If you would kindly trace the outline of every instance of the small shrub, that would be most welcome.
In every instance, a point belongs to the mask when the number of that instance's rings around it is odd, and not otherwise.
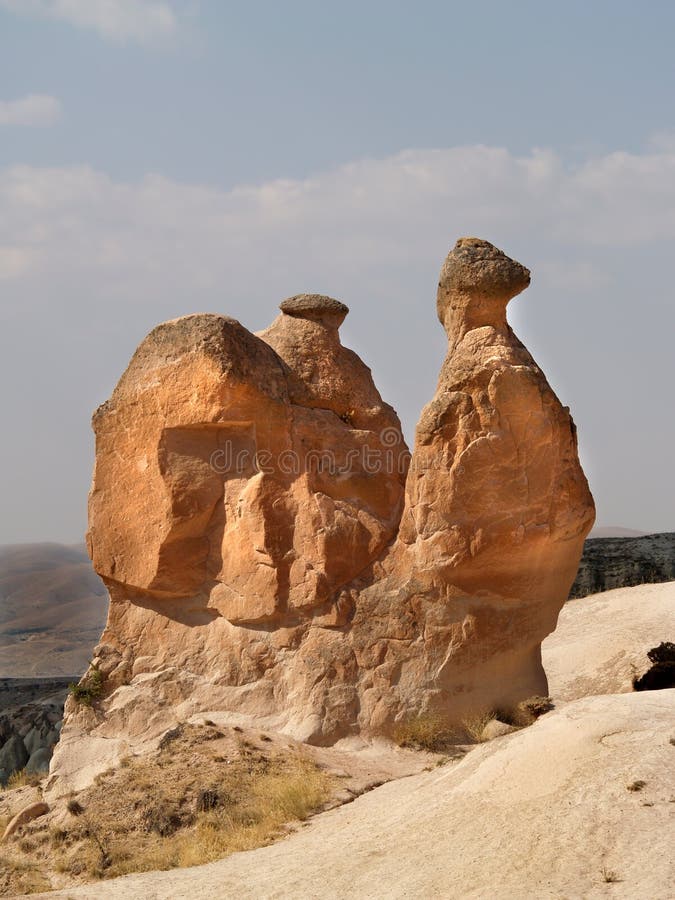
[[[97,666],[92,665],[80,683],[71,683],[69,686],[70,695],[79,703],[86,706],[92,706],[93,702],[101,696],[103,689],[103,674]]]
[[[67,808],[68,812],[74,816],[79,816],[84,812],[84,808],[76,799],[72,798],[67,801]]]
[[[635,691],[642,691],[675,688],[675,643],[667,641],[649,650],[647,655],[652,666],[641,676],[637,678],[634,672],[632,683]]]
[[[603,866],[600,871],[601,879],[604,883],[617,883],[621,880],[617,874],[617,873],[609,869],[605,866]]]
[[[57,827],[52,827],[49,831],[49,839],[51,846],[55,848],[60,847],[67,843],[70,834],[64,829]]]
[[[518,706],[518,710],[530,715],[533,719],[537,719],[542,715],[554,709],[555,705],[550,697],[544,697],[535,695],[521,702]]]
[[[172,835],[182,827],[189,822],[180,812],[177,806],[160,801],[159,803],[150,807],[144,811],[142,817],[144,826],[146,831],[155,833],[162,837],[167,837]]]
[[[498,708],[494,710],[494,716],[498,721],[503,722],[517,728],[523,728],[532,724],[541,716],[555,708],[551,698],[535,695],[522,701],[514,708]]]
[[[626,785],[626,789],[631,792],[638,792],[643,790],[647,783],[644,780],[638,779]]]
[[[196,808],[198,812],[205,812],[216,808],[220,802],[220,798],[217,791],[209,789],[199,791],[196,802]]]

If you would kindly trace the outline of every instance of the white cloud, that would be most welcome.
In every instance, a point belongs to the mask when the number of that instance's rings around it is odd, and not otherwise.
[[[245,284],[252,271],[262,283],[278,284],[281,277],[320,273],[322,279],[336,273],[340,284],[400,267],[438,262],[448,242],[463,233],[476,233],[515,248],[526,247],[541,261],[543,275],[570,266],[569,284],[595,285],[607,282],[593,271],[591,248],[618,248],[675,238],[675,149],[636,155],[613,153],[570,169],[553,152],[537,150],[520,157],[500,148],[474,146],[443,150],[407,151],[386,159],[358,161],[302,180],[285,179],[227,190],[202,185],[178,183],[153,174],[136,183],[117,182],[88,166],[54,169],[14,166],[0,173],[0,243],[30,250],[30,272],[37,277],[80,273],[152,292],[196,285],[213,288],[224,282]]]
[[[0,101],[0,126],[47,126],[53,124],[59,117],[61,113],[61,105],[58,99],[49,95],[37,94],[32,94],[25,97],[9,101]]]
[[[93,30],[106,39],[121,43],[131,41],[147,43],[173,36],[177,28],[177,17],[171,5],[161,0],[0,0],[0,7],[15,14],[63,21],[80,28]]]
[[[85,498],[90,464],[87,423],[91,409],[108,395],[138,342],[157,322],[190,312],[213,311],[234,315],[252,329],[268,325],[281,298],[302,291],[327,292],[352,307],[342,335],[371,365],[385,398],[398,408],[410,434],[421,407],[432,394],[446,342],[434,315],[436,279],[443,257],[460,234],[486,237],[533,269],[533,285],[512,306],[513,325],[575,415],[602,522],[617,522],[647,530],[671,530],[675,499],[671,457],[675,436],[671,391],[675,307],[672,302],[672,249],[675,238],[675,145],[662,140],[641,154],[611,153],[572,167],[550,150],[515,155],[502,148],[479,146],[407,151],[385,159],[362,160],[300,180],[283,179],[226,190],[198,183],[180,183],[152,173],[134,183],[118,181],[90,167],[46,168],[19,165],[0,170],[0,339],[0,382],[7,384],[4,413],[22,439],[4,446],[17,460],[0,467],[9,479],[2,498],[12,495],[18,522],[28,508],[53,508],[55,534],[68,516],[73,535],[81,523],[73,498]]]

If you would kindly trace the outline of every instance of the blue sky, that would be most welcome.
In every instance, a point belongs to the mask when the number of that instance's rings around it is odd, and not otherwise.
[[[120,7],[162,6],[173,14],[172,27],[140,30],[138,36],[112,37],[93,27],[73,27],[74,19],[11,14],[12,9],[48,8],[53,3],[13,0],[0,13],[1,44],[0,77],[4,99],[36,93],[52,94],[64,105],[60,121],[38,137],[17,128],[3,135],[0,162],[56,165],[88,162],[119,178],[135,178],[151,170],[179,180],[205,181],[226,187],[280,177],[301,177],[357,158],[387,156],[403,149],[485,143],[524,153],[535,146],[554,147],[572,159],[619,148],[639,152],[648,137],[671,124],[663,119],[673,105],[675,4],[596,0],[592,2],[419,2],[266,2],[120,3]],[[99,0],[71,2],[63,7],[95,5]]]
[[[199,309],[230,313],[252,328],[265,327],[283,296],[306,290],[337,295],[352,307],[342,335],[370,363],[384,397],[399,409],[410,439],[420,408],[432,395],[445,341],[434,315],[435,283],[443,257],[458,236],[471,232],[492,241],[533,269],[533,286],[513,304],[512,321],[576,420],[601,523],[651,530],[675,530],[671,400],[673,312],[671,262],[675,237],[675,5],[668,3],[587,2],[235,3],[212,0],[0,0],[0,359],[5,415],[13,430],[2,445],[0,542],[81,539],[92,459],[89,414],[109,393],[137,343],[156,322]]]

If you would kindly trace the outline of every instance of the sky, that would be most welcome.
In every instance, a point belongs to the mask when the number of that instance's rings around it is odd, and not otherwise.
[[[83,540],[93,456],[90,414],[110,393],[137,345],[155,324],[199,310],[230,314],[254,331],[270,323],[282,298],[301,292],[325,293],[343,300],[351,309],[341,337],[369,363],[383,397],[397,408],[410,442],[420,410],[432,396],[447,342],[435,315],[435,292],[441,261],[460,235],[485,237],[532,270],[532,286],[509,306],[510,320],[578,424],[581,457],[598,507],[598,523],[651,531],[675,530],[673,375],[675,319],[672,272],[675,243],[675,4],[668,2],[514,0],[481,2],[227,2],[212,0],[0,0],[0,380],[4,417],[0,447],[0,543]]]

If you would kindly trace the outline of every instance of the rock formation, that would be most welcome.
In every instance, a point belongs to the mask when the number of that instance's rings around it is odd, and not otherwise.
[[[570,599],[581,597],[605,591],[651,583],[659,583],[675,580],[675,533],[659,533],[633,537],[613,537],[591,538],[586,541],[577,575],[570,593]]]
[[[59,739],[64,702],[69,682],[56,679],[29,681],[21,679],[0,679],[0,786],[5,785],[14,773],[23,769],[30,773],[44,772],[48,770],[53,748]]]
[[[387,733],[399,719],[433,710],[453,721],[478,708],[512,705],[547,688],[539,650],[568,594],[595,512],[578,458],[574,425],[534,361],[507,324],[506,304],[529,284],[529,271],[483,240],[460,239],[442,266],[437,310],[449,342],[435,397],[423,411],[410,457],[394,410],[383,402],[363,361],[341,344],[338,330],[348,308],[332,298],[304,294],[284,301],[276,322],[256,337],[232,318],[195,314],[160,325],[141,343],[109,401],[95,412],[96,463],[90,501],[89,551],[111,597],[110,612],[94,663],[103,677],[103,697],[89,710],[69,700],[62,748],[85,732],[110,742],[150,740],[178,718],[217,708],[319,744],[351,734]]]

